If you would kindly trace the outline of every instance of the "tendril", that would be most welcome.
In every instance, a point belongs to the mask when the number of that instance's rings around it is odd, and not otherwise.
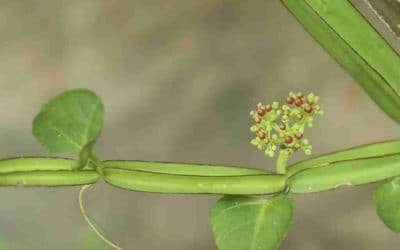
[[[84,219],[89,226],[99,238],[105,242],[108,245],[113,248],[117,250],[124,250],[110,240],[97,229],[93,222],[92,223],[86,212],[83,205],[83,194],[86,189],[92,185],[85,185],[80,189],[78,199],[79,203],[80,211]]]

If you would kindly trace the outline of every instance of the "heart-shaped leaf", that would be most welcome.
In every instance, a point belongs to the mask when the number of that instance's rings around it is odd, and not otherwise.
[[[92,145],[100,134],[103,122],[103,116],[104,110],[103,105],[99,97],[89,90],[82,89],[78,89],[65,92],[53,98],[46,104],[35,118],[33,122],[33,134],[50,152],[57,153],[79,153],[88,145]]]
[[[211,222],[217,246],[219,250],[276,250],[286,235],[287,231],[292,219],[293,211],[293,207],[292,200],[285,195],[279,195],[269,199],[253,198],[242,196],[226,196],[219,200],[212,210],[211,215]]]
[[[374,194],[374,198],[377,212],[379,216],[387,227],[396,232],[400,232],[400,177],[388,182],[381,185],[375,190]]]

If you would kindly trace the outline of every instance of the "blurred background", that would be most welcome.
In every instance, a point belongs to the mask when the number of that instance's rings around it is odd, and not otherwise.
[[[106,110],[105,124],[102,135],[95,149],[102,159],[132,159],[220,164],[272,169],[276,163],[250,144],[251,137],[249,112],[258,101],[269,102],[283,99],[289,91],[315,92],[320,96],[326,113],[307,134],[314,147],[314,155],[372,142],[400,138],[399,127],[374,104],[352,78],[339,67],[300,26],[279,1],[171,0],[131,1],[126,0],[12,1],[0,0],[0,120],[0,158],[49,155],[31,135],[31,120],[49,98],[65,90],[75,88],[90,88],[103,98]],[[85,195],[85,206],[91,217],[111,238],[125,249],[216,250],[208,220],[209,210],[219,196],[193,195],[166,195],[132,192],[97,183]],[[377,184],[358,187],[343,187],[331,192],[293,196],[296,208],[294,221],[281,249],[286,250],[369,250],[398,249],[400,238],[384,226],[376,215],[371,193]],[[88,228],[79,211],[77,200],[79,187],[45,188],[2,187],[0,193],[0,250],[51,249],[108,249]],[[394,47],[399,49],[398,39],[377,22],[377,27]],[[368,13],[364,0],[353,1]],[[301,152],[290,163],[306,158]],[[378,18],[369,16],[374,23]]]

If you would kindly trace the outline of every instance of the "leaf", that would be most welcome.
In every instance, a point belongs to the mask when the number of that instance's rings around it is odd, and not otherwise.
[[[278,248],[281,242],[285,237],[292,219],[293,213],[293,207],[292,200],[285,195],[279,195],[269,199],[253,198],[242,196],[226,196],[219,200],[212,210],[211,215],[211,222],[217,246],[219,250],[273,250]]]
[[[396,232],[400,232],[400,177],[392,180],[377,187],[374,193],[374,198],[377,212],[379,216],[387,227]]]
[[[348,0],[281,0],[284,4],[303,26],[314,38],[364,89],[368,94],[380,107],[385,112],[395,121],[400,122],[400,57],[380,35],[368,22],[353,6]]]
[[[78,153],[87,146],[93,144],[100,134],[103,122],[103,117],[104,109],[101,100],[91,91],[83,89],[78,89],[65,92],[53,98],[46,104],[35,118],[33,122],[33,134],[50,152],[57,153]]]

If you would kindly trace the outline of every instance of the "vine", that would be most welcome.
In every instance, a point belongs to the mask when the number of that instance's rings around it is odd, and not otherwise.
[[[400,203],[392,201],[394,197],[400,197],[400,188],[398,176],[400,176],[400,141],[390,141],[366,145],[313,158],[287,167],[287,159],[300,149],[307,155],[311,154],[313,148],[305,137],[305,128],[313,125],[315,116],[324,114],[319,105],[319,97],[312,93],[306,96],[301,93],[290,92],[282,106],[277,102],[265,105],[260,102],[250,114],[255,123],[250,129],[256,136],[250,143],[270,157],[278,155],[276,174],[265,170],[239,167],[127,160],[100,160],[93,151],[93,147],[101,133],[104,113],[103,105],[100,98],[90,90],[78,89],[64,92],[50,100],[33,120],[33,134],[51,153],[76,153],[76,159],[33,157],[16,158],[0,160],[0,186],[20,185],[31,186],[51,186],[82,185],[78,199],[81,212],[89,227],[107,244],[115,249],[122,249],[98,230],[85,211],[82,198],[84,191],[92,184],[101,179],[114,186],[135,191],[164,193],[219,194],[225,196],[216,203],[211,212],[211,222],[217,246],[221,250],[276,249],[286,235],[293,216],[293,203],[289,194],[319,192],[337,188],[344,185],[360,185],[389,179],[389,181],[378,188],[374,194],[378,213],[388,227],[395,231],[400,231]],[[273,195],[268,199],[257,197],[249,197],[245,195]]]

